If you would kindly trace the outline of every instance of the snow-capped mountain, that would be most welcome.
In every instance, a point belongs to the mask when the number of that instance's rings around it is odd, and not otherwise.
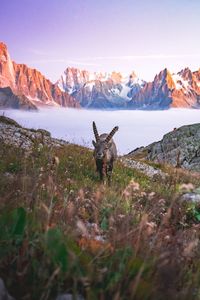
[[[127,102],[129,102],[136,93],[144,86],[145,82],[139,79],[134,72],[128,76],[124,76],[118,72],[107,73],[97,72],[91,72],[84,70],[80,70],[76,68],[67,68],[64,73],[58,81],[57,84],[60,88],[60,89],[69,93],[79,102],[81,106],[89,108],[121,108],[126,106]]]
[[[71,107],[80,107],[105,109],[110,108],[147,109],[167,109],[173,107],[200,108],[200,70],[192,72],[188,67],[175,74],[166,69],[157,74],[152,82],[146,82],[138,78],[135,73],[125,76],[118,72],[107,73],[97,72],[91,72],[74,68],[67,68],[58,81],[54,84],[37,70],[30,68],[24,64],[18,64],[12,61],[5,44],[0,42],[0,107],[9,107],[31,109],[35,109],[40,106],[47,105]]]
[[[166,109],[172,107],[196,108],[200,108],[200,70],[193,72],[188,68],[187,68],[175,74],[171,74],[167,69],[162,70],[158,75],[156,75],[153,81],[145,84],[142,89],[132,97],[132,100],[128,103],[128,107],[134,109]]]
[[[79,107],[78,102],[71,96],[67,93],[60,90],[58,86],[50,82],[50,80],[46,79],[45,76],[35,69],[31,69],[24,64],[18,64],[12,61],[8,52],[7,48],[5,44],[0,42],[0,88],[5,88],[9,87],[10,89],[5,90],[1,90],[0,97],[0,106],[6,106],[10,107],[12,102],[12,107],[32,108],[43,105],[64,106],[75,107]],[[8,100],[12,98],[12,101]],[[15,95],[16,97],[12,96]]]

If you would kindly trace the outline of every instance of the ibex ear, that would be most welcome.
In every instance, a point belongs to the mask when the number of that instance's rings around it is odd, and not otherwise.
[[[92,142],[92,143],[94,147],[96,147],[96,143],[93,139]]]

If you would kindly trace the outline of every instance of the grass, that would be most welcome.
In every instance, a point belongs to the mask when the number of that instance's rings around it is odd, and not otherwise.
[[[198,188],[199,175],[176,169],[169,166],[162,166],[162,169],[168,172],[169,176],[164,182],[159,179],[153,183],[148,177],[136,170],[124,167],[120,161],[115,162],[112,185],[109,187],[101,184],[96,173],[92,152],[86,148],[71,144],[58,148],[39,147],[36,140],[32,154],[28,155],[21,150],[2,144],[0,146],[0,231],[0,275],[4,280],[9,291],[17,299],[55,299],[59,293],[67,292],[75,296],[81,295],[86,299],[116,299],[199,299],[200,291],[198,281],[200,275],[198,267],[200,263],[198,221],[199,212],[198,208],[181,207],[179,200],[181,193],[181,185],[191,183]]]

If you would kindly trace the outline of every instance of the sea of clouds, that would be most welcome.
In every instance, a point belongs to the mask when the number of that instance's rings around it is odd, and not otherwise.
[[[200,110],[184,109],[172,109],[164,111],[150,111],[128,110],[108,111],[60,108],[45,108],[35,112],[31,112],[19,110],[1,110],[0,115],[3,114],[14,119],[21,125],[28,128],[41,128],[50,131],[53,137],[65,139],[71,142],[93,148],[92,147],[92,139],[94,138],[92,128],[92,120],[96,122],[99,133],[109,132],[114,126],[119,125],[119,131],[115,134],[114,139],[116,142],[119,154],[125,154],[140,146],[145,146],[155,141],[162,139],[163,135],[172,130],[183,125],[191,124],[200,122]]]

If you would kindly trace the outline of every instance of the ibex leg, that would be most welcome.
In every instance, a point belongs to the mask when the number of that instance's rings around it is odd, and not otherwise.
[[[111,161],[108,166],[107,169],[108,184],[110,187],[111,183],[112,173],[113,165],[113,161]]]

